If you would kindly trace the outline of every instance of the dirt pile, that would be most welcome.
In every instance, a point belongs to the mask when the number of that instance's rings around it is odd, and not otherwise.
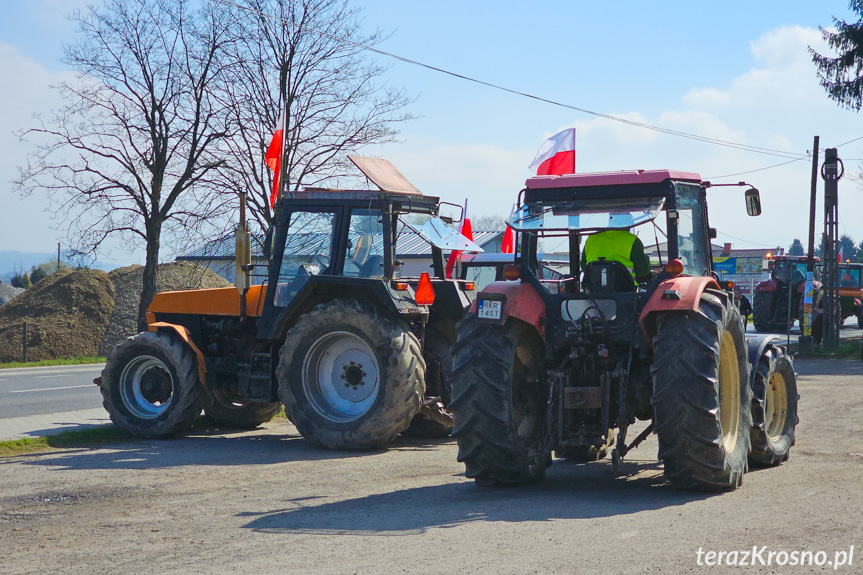
[[[7,283],[0,283],[0,306],[6,303],[16,296],[25,291],[25,290],[21,288],[17,288]]]
[[[22,356],[22,323],[28,322],[28,361],[81,356],[96,356],[114,307],[114,286],[108,275],[102,270],[62,270],[47,277],[0,308],[0,362],[20,361]]]
[[[115,287],[115,304],[99,349],[100,355],[107,355],[125,338],[138,333],[137,324],[138,309],[143,282],[143,266],[135,265],[114,270],[108,274]],[[228,287],[234,285],[204,267],[191,262],[174,262],[160,265],[157,272],[157,292]]]

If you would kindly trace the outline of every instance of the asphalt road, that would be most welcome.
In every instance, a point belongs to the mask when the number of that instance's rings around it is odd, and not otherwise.
[[[93,379],[100,375],[104,364],[48,367],[37,367],[0,370],[0,419],[100,408],[102,404],[101,395],[97,386],[93,384]]]
[[[675,491],[664,481],[654,436],[633,452],[614,474],[607,460],[583,465],[555,461],[543,483],[522,488],[483,489],[464,477],[452,439],[428,441],[400,439],[391,449],[365,452],[335,452],[314,448],[286,421],[276,421],[254,431],[201,430],[173,440],[139,440],[0,460],[0,573],[267,574],[539,574],[642,575],[689,573],[863,573],[863,480],[863,364],[858,361],[796,361],[799,374],[800,422],[790,460],[777,468],[750,470],[739,490],[720,494]],[[774,552],[773,564],[750,567],[709,566],[707,552],[735,553],[736,561],[749,560],[754,545],[765,562]],[[825,565],[779,566],[794,552],[809,551]],[[847,565],[850,546],[856,547],[851,566]]]

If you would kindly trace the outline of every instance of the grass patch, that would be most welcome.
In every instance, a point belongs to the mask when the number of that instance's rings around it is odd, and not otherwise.
[[[74,358],[60,359],[43,360],[24,363],[20,362],[0,363],[0,369],[20,368],[29,367],[59,366],[70,365],[95,364],[105,363],[106,357],[97,357],[79,356]]]
[[[5,457],[47,451],[57,448],[86,447],[107,442],[132,439],[132,436],[113,425],[100,426],[79,430],[71,430],[52,435],[14,440],[0,441],[0,457]]]
[[[823,345],[814,346],[811,354],[800,354],[798,357],[808,359],[832,359],[861,360],[861,346],[863,343],[858,338],[853,340],[841,340],[837,349],[833,350],[828,350],[824,349]]]

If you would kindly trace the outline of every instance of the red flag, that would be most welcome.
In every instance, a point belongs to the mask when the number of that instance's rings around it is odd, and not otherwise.
[[[840,247],[837,260],[838,263],[842,263],[843,258],[843,254],[844,246],[840,244]]]
[[[512,228],[508,225],[507,225],[501,245],[501,253],[507,254],[514,253],[514,232]],[[516,207],[514,204],[510,217],[514,215],[516,211]]]
[[[535,171],[537,175],[559,175],[575,173],[575,128],[568,128],[548,138],[541,146],[536,156],[529,166],[530,171]]]
[[[265,156],[266,165],[274,172],[270,200],[270,207],[272,209],[278,196],[279,186],[279,180],[281,172],[281,164],[284,153],[283,149],[284,131],[284,112],[281,113],[280,118]]]
[[[460,231],[460,233],[468,239],[473,241],[472,228],[470,220],[467,215],[467,200],[466,198],[462,225]],[[456,262],[461,253],[459,250],[453,250],[450,254],[446,266],[446,279],[452,279],[453,274]]]

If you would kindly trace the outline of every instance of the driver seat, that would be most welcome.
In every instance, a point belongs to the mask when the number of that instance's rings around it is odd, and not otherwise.
[[[588,263],[585,268],[583,285],[586,293],[626,293],[636,291],[636,283],[630,271],[621,262],[601,258]]]

